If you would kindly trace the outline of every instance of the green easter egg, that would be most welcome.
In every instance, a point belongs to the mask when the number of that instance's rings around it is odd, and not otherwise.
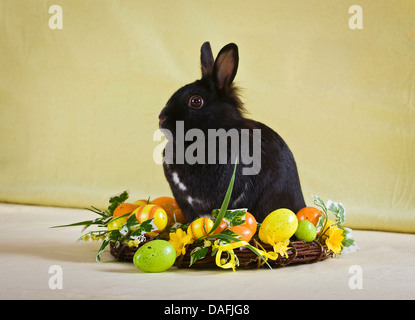
[[[176,257],[176,253],[174,248],[168,241],[162,240],[153,240],[146,243],[139,248],[134,255],[133,260],[135,266],[141,270],[145,272],[162,272],[170,268],[174,264]]]
[[[316,227],[310,221],[306,220],[302,220],[298,222],[298,226],[296,231],[295,233],[295,237],[300,240],[305,240],[303,241],[309,242],[313,241],[316,237]]]

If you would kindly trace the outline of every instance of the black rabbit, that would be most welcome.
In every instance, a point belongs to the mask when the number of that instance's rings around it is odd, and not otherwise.
[[[228,208],[247,208],[260,223],[271,212],[279,208],[287,208],[296,212],[305,206],[295,160],[290,150],[282,138],[270,128],[259,122],[243,117],[244,108],[233,83],[238,67],[238,47],[232,43],[224,46],[214,61],[209,42],[205,42],[201,48],[201,60],[202,78],[179,89],[169,100],[159,115],[159,126],[165,133],[168,140],[164,153],[163,164],[165,175],[170,185],[173,195],[189,223],[199,216],[209,215],[213,209],[220,208],[234,168],[235,158],[239,157],[234,187]],[[219,134],[212,142],[209,138],[212,132],[225,134],[226,147],[219,143]],[[236,153],[233,137],[230,133],[236,134],[240,138],[236,145]],[[195,139],[190,140],[186,133],[191,133]],[[188,158],[196,153],[197,157]],[[249,138],[242,141],[244,135]],[[226,158],[225,165],[223,159],[224,154]]]

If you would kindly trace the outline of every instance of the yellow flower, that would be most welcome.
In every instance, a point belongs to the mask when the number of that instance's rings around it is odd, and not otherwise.
[[[342,250],[342,242],[344,239],[343,233],[343,229],[341,229],[336,225],[332,225],[328,230],[326,242],[327,248],[332,251],[336,254],[339,254]]]
[[[141,242],[145,241],[145,237],[144,239],[144,241],[142,237],[140,237],[136,239],[131,239],[127,242],[125,243],[127,244],[129,248],[136,247],[138,247],[139,246]]]
[[[278,253],[281,256],[285,256],[283,257],[288,258],[288,255],[287,250],[291,248],[292,247],[288,247],[288,246],[290,242],[289,240],[285,240],[277,243],[273,246],[274,252]]]
[[[274,240],[274,234],[272,238],[268,235],[267,238],[268,244],[272,245],[273,247],[274,252],[280,255],[281,256],[285,256],[283,257],[288,258],[288,255],[287,250],[291,248],[292,247],[288,247],[289,243],[290,243],[289,239],[275,243]]]
[[[204,247],[210,247],[212,245],[211,241],[207,240],[205,240],[204,243]]]
[[[176,254],[176,258],[181,255],[185,255],[186,251],[186,249],[185,248],[187,244],[190,244],[194,242],[193,238],[189,235],[179,228],[180,229],[177,229],[175,233],[170,233],[170,237],[169,241],[173,246],[175,248]]]

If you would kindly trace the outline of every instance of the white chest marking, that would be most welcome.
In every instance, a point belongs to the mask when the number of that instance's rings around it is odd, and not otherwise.
[[[191,205],[198,203],[201,204],[202,202],[202,201],[196,198],[191,198],[193,197],[189,196],[187,198],[188,203]]]
[[[173,182],[177,185],[178,185],[179,189],[183,190],[183,191],[187,190],[187,187],[181,182],[177,173],[178,172],[173,172],[172,175]]]

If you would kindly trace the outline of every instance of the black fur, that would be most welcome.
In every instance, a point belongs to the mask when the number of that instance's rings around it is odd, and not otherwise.
[[[201,53],[201,60],[202,78],[179,89],[169,100],[159,115],[159,128],[171,130],[173,138],[167,142],[174,145],[176,150],[176,121],[183,121],[185,132],[193,128],[201,129],[207,138],[208,129],[222,129],[229,130],[235,128],[239,133],[241,129],[261,129],[261,171],[255,175],[243,175],[242,170],[245,165],[241,161],[241,155],[239,151],[239,164],[237,168],[236,177],[229,208],[247,208],[256,218],[260,222],[271,212],[279,208],[288,208],[296,212],[305,206],[296,165],[294,158],[289,148],[280,136],[270,128],[259,122],[243,117],[244,108],[233,83],[238,67],[238,47],[234,44],[229,44],[222,49],[214,61],[209,42],[202,44]],[[171,188],[173,195],[189,223],[197,217],[210,214],[213,209],[220,208],[232,174],[234,166],[228,146],[228,164],[207,164],[208,155],[206,142],[205,157],[205,164],[176,163],[177,153],[173,153],[173,164],[164,164],[164,171]],[[196,95],[202,97],[204,105],[200,108],[195,108],[193,103],[188,102],[190,98]],[[193,142],[186,142],[185,148],[189,147]],[[252,146],[252,134],[250,134],[250,141]]]

